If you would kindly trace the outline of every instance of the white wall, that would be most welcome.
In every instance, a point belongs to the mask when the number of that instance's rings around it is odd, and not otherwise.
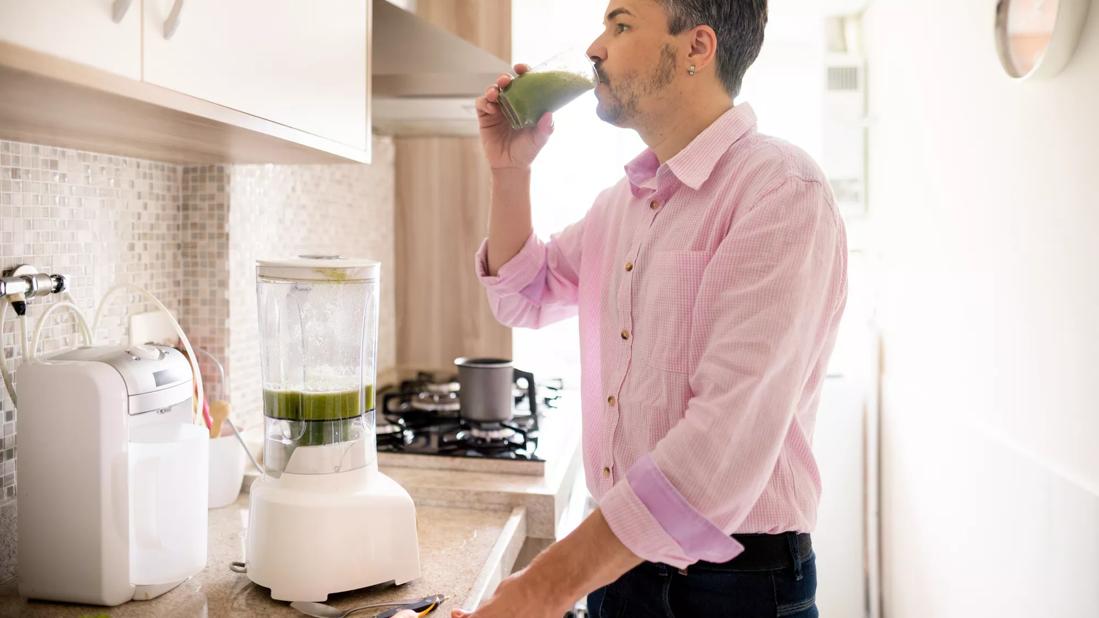
[[[1077,57],[1064,73],[1049,82],[1015,83],[1002,74],[994,49],[994,0],[877,0],[868,11],[866,27],[871,68],[871,215],[882,271],[881,311],[885,351],[883,386],[883,531],[886,615],[890,618],[969,616],[1099,616],[1099,405],[1099,356],[1099,279],[1093,274],[1099,255],[1099,67],[1099,6],[1094,6]]]

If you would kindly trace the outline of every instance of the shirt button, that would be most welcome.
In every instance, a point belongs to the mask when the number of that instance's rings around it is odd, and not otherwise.
[[[658,201],[654,200],[650,202],[650,209],[655,210],[659,209],[660,208],[660,204]]]
[[[608,467],[603,467],[602,470],[602,474],[604,478],[610,478],[611,473],[611,469]]]
[[[626,272],[630,272],[633,270],[634,266],[632,262],[627,262],[625,265],[625,270]]]
[[[624,329],[625,330],[622,330],[620,335],[623,340],[628,340],[630,336],[630,335],[629,331]]]
[[[615,406],[617,401],[615,396],[612,395],[607,398],[607,403],[611,406]]]

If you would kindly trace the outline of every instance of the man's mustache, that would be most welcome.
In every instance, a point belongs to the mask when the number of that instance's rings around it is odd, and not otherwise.
[[[610,79],[603,70],[600,64],[596,64],[594,68],[595,72],[600,83],[608,85],[610,84]]]

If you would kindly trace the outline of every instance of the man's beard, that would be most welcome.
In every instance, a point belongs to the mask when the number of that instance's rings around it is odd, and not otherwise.
[[[624,126],[636,119],[641,99],[664,90],[674,79],[676,63],[676,50],[670,45],[666,45],[662,48],[658,64],[646,78],[642,78],[635,73],[631,73],[615,78],[613,85],[600,66],[596,68],[601,83],[605,83],[607,93],[598,101],[597,114],[602,120],[616,126]]]

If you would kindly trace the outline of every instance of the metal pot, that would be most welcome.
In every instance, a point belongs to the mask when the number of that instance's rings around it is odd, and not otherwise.
[[[511,420],[515,403],[513,389],[516,381],[520,378],[526,378],[529,399],[532,403],[535,399],[535,388],[533,374],[516,369],[512,365],[512,360],[485,358],[462,358],[454,360],[459,372],[461,416],[467,420],[477,422],[505,422]]]

